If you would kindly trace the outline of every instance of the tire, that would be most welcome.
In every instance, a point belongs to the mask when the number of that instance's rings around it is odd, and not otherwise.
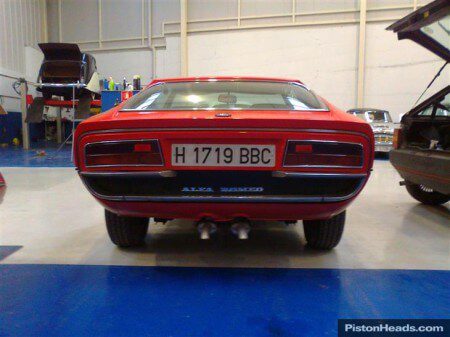
[[[420,202],[424,204],[431,205],[438,205],[443,204],[450,200],[449,196],[432,190],[422,185],[414,184],[410,182],[406,182],[406,188],[409,194],[415,199]]]
[[[305,236],[309,247],[316,249],[326,250],[330,250],[337,246],[341,239],[344,229],[346,213],[344,210],[343,212],[329,219],[325,220],[304,220],[303,223]]]
[[[143,245],[147,234],[149,223],[149,218],[130,217],[124,216],[120,216],[105,209],[105,216],[107,231],[112,242],[119,247],[131,247]]]

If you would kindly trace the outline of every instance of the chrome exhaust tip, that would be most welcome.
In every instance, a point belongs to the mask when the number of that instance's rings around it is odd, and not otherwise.
[[[250,223],[248,220],[244,219],[238,219],[240,220],[235,220],[235,221],[231,226],[231,231],[237,238],[241,240],[245,240],[248,239],[249,234],[251,227],[250,228]]]
[[[213,233],[217,231],[217,227],[215,223],[211,221],[207,220],[202,220],[197,223],[197,229],[200,235],[200,239],[203,240],[208,240]]]

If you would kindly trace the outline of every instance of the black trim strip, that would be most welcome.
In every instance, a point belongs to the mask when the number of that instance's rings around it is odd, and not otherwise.
[[[338,178],[342,177],[349,178],[362,178],[367,177],[366,173],[357,174],[339,173],[320,173],[298,172],[292,172],[278,171],[274,171],[272,174],[273,177],[281,178],[288,177],[310,177],[331,178]]]
[[[362,178],[354,191],[348,195],[336,197],[316,196],[312,197],[276,196],[222,196],[218,197],[214,196],[122,196],[110,196],[101,194],[92,189],[84,177],[101,176],[108,176],[108,173],[100,172],[79,172],[82,182],[93,196],[103,200],[114,201],[137,202],[164,202],[187,203],[191,202],[210,203],[214,202],[219,203],[317,203],[338,202],[347,200],[358,194],[361,190],[368,176],[365,174],[355,176]],[[346,174],[331,174],[333,175],[324,174],[326,178],[349,177],[353,176]],[[125,172],[117,173],[115,172],[109,176],[116,177],[121,174],[124,176],[133,176],[134,172]],[[146,175],[161,177],[161,172],[145,172]],[[322,178],[322,173],[318,175]],[[302,177],[302,173],[299,173]]]
[[[169,178],[176,177],[177,173],[178,172],[174,171],[166,170],[168,171],[164,171],[138,172],[140,171],[132,172],[80,172],[80,175],[88,177],[110,176],[113,177],[125,177],[129,176],[146,177],[156,177],[161,178],[159,177]]]
[[[296,129],[274,128],[207,128],[131,128],[129,129],[116,129],[94,130],[86,132],[82,134],[83,137],[87,135],[94,134],[116,133],[125,132],[129,133],[134,132],[144,132],[151,131],[149,132],[162,131],[242,131],[277,132],[306,132],[319,133],[348,134],[361,136],[370,142],[370,138],[364,133],[353,131],[344,130],[316,129]]]

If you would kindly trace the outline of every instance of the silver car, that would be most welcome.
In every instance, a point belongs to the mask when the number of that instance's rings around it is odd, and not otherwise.
[[[393,137],[395,125],[388,111],[377,109],[363,108],[365,109],[353,109],[346,111],[349,113],[364,120],[371,125],[372,129],[374,133],[375,141],[375,152],[379,152],[388,153],[393,147]]]

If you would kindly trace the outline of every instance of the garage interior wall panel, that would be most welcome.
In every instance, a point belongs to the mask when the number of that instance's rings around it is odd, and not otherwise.
[[[28,46],[36,48],[38,43],[44,41],[42,12],[45,7],[44,0],[0,0],[0,73],[12,76],[22,77],[26,76],[26,56],[25,47]],[[14,80],[3,77],[0,77],[0,95],[17,96],[11,86]],[[2,106],[9,111],[19,111],[19,100],[6,97],[2,97]]]
[[[98,5],[97,1],[64,0],[61,7],[61,29],[63,42],[72,42],[91,41],[99,38]]]
[[[131,38],[142,37],[142,27],[144,30],[144,36],[147,37],[148,28],[148,24],[141,25],[142,14],[144,15],[144,20],[146,21],[148,12],[147,7],[147,1],[142,2],[141,0],[128,0],[125,2],[121,0],[110,0],[106,1],[102,1],[102,38],[106,40],[112,39]],[[134,41],[134,46],[138,42],[140,41]],[[142,12],[142,6],[144,7],[144,11]],[[124,12],[127,15],[124,17]]]
[[[180,22],[180,0],[152,0],[152,35],[155,36],[162,36],[163,32],[162,27],[164,22]]]
[[[59,42],[59,26],[58,1],[46,1],[47,15],[48,37],[49,42]]]
[[[335,11],[340,10],[355,10],[359,9],[359,0],[337,0],[339,1],[333,0],[296,0],[296,9],[298,13],[315,12]]]
[[[357,56],[355,52],[357,47],[358,27],[354,25],[341,25],[338,30],[333,26],[310,26],[299,28],[295,27],[272,29],[260,29],[192,34],[188,37],[189,53],[189,74],[194,76],[209,75],[252,75],[297,78],[303,81],[309,86],[341,108],[348,108],[353,106],[356,99],[356,78]]]
[[[270,15],[284,14],[289,13],[292,9],[292,0],[273,0],[269,1],[261,0],[241,0],[241,15],[244,16]]]
[[[219,19],[235,17],[238,11],[238,0],[216,0],[212,1],[196,0],[188,0],[188,12],[189,20],[202,20]]]
[[[156,51],[157,55],[156,58],[156,75],[159,77],[179,77],[181,73],[180,54],[180,40],[179,36],[170,36],[166,38],[166,47],[163,49],[159,49]]]
[[[0,22],[1,26],[0,33],[0,67],[14,72],[23,73],[25,69],[25,55],[24,46],[30,46],[37,47],[38,43],[44,40],[42,27],[41,10],[43,3],[39,0],[0,0]]]
[[[409,6],[413,4],[414,4],[414,0],[367,0],[367,8],[370,9],[388,7],[396,7]],[[419,4],[423,5],[432,1],[417,1],[418,6]]]

